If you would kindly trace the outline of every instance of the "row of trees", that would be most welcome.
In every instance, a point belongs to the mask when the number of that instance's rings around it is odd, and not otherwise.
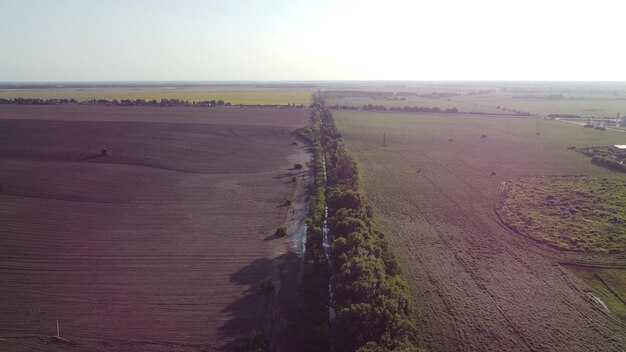
[[[220,100],[193,101],[177,99],[162,99],[158,100],[132,99],[92,99],[83,101],[79,101],[75,99],[63,99],[17,98],[10,99],[0,98],[0,104],[34,105],[54,105],[67,104],[90,105],[134,106],[165,106],[169,107],[178,106],[230,106],[231,103]]]
[[[443,109],[438,107],[403,106],[391,107],[380,105],[367,104],[360,106],[355,106],[337,105],[329,106],[330,109],[337,110],[360,110],[367,111],[390,112],[418,113],[449,114],[461,114],[484,115],[488,114],[492,115],[495,113],[475,112],[461,112],[455,107]],[[530,113],[512,109],[508,109],[499,106],[496,108],[511,112],[510,114],[500,113],[502,115],[533,116]]]
[[[33,105],[59,105],[63,104],[86,105],[128,106],[148,106],[171,107],[204,107],[231,106],[232,104],[223,100],[215,100],[193,101],[178,99],[162,99],[158,100],[132,99],[93,99],[81,101],[74,99],[59,99],[55,98],[51,99],[29,98],[14,98],[10,99],[4,98],[0,98],[0,104]],[[236,104],[240,107],[251,107],[260,108],[264,107],[283,108],[304,108],[304,105],[288,104],[284,105],[276,104]]]
[[[331,283],[334,291],[334,307],[337,313],[336,319],[331,327],[331,343],[336,351],[409,351],[416,350],[414,338],[416,328],[412,319],[412,308],[408,285],[405,280],[383,234],[379,232],[373,219],[373,209],[359,190],[359,179],[356,159],[347,151],[341,134],[337,128],[331,112],[317,96],[316,101],[320,111],[320,131],[322,147],[326,154],[327,185],[325,194],[328,208],[328,221],[334,270],[331,276]]]
[[[328,107],[334,110],[353,110],[376,111],[385,112],[389,111],[394,112],[400,112],[423,113],[445,113],[452,114],[459,113],[459,109],[455,108],[441,109],[437,107],[423,107],[415,106],[393,107],[389,107],[382,105],[366,104],[362,106],[356,106],[336,105]]]

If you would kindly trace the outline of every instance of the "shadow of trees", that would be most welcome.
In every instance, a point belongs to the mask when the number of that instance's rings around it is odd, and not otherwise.
[[[230,280],[233,284],[247,286],[245,295],[227,306],[223,311],[231,318],[217,329],[224,340],[232,340],[222,350],[227,351],[241,351],[241,340],[251,340],[258,343],[260,335],[267,339],[272,346],[280,346],[280,350],[291,350],[286,347],[290,341],[287,335],[289,325],[293,320],[298,271],[300,270],[300,259],[294,252],[288,252],[273,259],[264,258],[255,260],[230,275]],[[264,291],[260,287],[260,283],[267,278],[271,279],[274,284],[273,292]],[[249,351],[249,347],[244,350]]]

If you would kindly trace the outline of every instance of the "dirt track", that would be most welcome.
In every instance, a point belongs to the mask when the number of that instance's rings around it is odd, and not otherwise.
[[[567,154],[565,148],[520,128],[507,135],[496,135],[504,132],[491,127],[487,118],[474,118],[475,124],[467,123],[460,117],[449,118],[450,126],[456,133],[453,139],[443,117],[423,118],[384,115],[385,127],[371,114],[354,115],[337,113],[338,123],[350,148],[358,158],[366,193],[373,203],[381,228],[387,233],[409,279],[418,310],[418,322],[421,343],[430,351],[624,351],[626,347],[626,325],[591,299],[586,286],[563,268],[558,262],[575,262],[626,265],[624,257],[603,257],[562,253],[542,247],[530,240],[512,232],[500,224],[494,210],[502,180],[527,175],[550,174],[607,174],[573,153]],[[380,147],[380,137],[385,131],[389,146]],[[487,140],[478,138],[483,133],[487,133]],[[498,176],[489,176],[494,169]],[[535,126],[531,120],[528,130]]]
[[[289,207],[281,206],[297,189],[291,181],[293,160],[306,161],[307,157],[301,146],[291,146],[291,131],[305,122],[306,114],[303,110],[283,111],[268,109],[230,109],[226,115],[211,109],[161,109],[154,124],[150,114],[135,108],[99,107],[88,114],[83,107],[25,107],[20,116],[20,106],[0,107],[0,301],[0,350],[23,351],[202,351],[219,349],[237,337],[267,323],[268,311],[274,309],[276,297],[256,291],[256,284],[274,272],[280,277],[293,277],[288,266],[298,262],[287,239],[274,239],[273,230],[284,222]],[[56,334],[56,319],[68,344],[52,343],[47,337]],[[111,157],[98,156],[105,145],[114,151]],[[289,295],[290,283],[283,283],[280,295]],[[74,121],[60,121],[63,115]]]

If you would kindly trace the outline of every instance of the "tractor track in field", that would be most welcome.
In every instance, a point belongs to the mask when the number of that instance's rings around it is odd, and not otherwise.
[[[296,224],[306,204],[307,172],[291,170],[294,163],[304,163],[309,159],[304,147],[295,143],[293,130],[303,125],[308,115],[305,110],[281,111],[277,109],[145,109],[141,108],[62,106],[0,106],[0,287],[0,349],[13,351],[176,352],[220,351],[255,330],[266,332],[276,350],[288,350],[285,327],[292,315],[298,260],[291,239],[274,237],[274,229],[291,220]],[[275,284],[274,294],[261,292],[258,284],[270,275]],[[104,147],[113,149],[112,156],[95,156]],[[57,319],[64,342],[55,341]],[[285,206],[285,199],[294,199],[292,206]]]
[[[421,214],[425,221],[435,232],[439,239],[450,251],[457,262],[460,263],[464,271],[468,273],[476,285],[478,287],[486,294],[493,305],[509,326],[523,342],[527,351],[536,351],[529,343],[510,318],[509,318],[498,304],[496,300],[486,287],[480,282],[481,280],[466,261],[457,254],[455,249],[445,237],[443,233],[439,230],[434,222],[429,220],[425,213],[421,212],[417,207],[417,211]],[[448,171],[449,173],[450,170],[442,164],[437,162],[431,157],[426,155],[426,158],[436,165]],[[430,183],[444,194],[443,189],[436,184],[431,178],[424,176]],[[463,209],[457,201],[446,195],[448,201],[456,205],[456,209]],[[409,161],[405,156],[400,153],[397,154],[413,168],[419,169]],[[461,342],[461,346],[457,346],[457,350],[462,351],[471,346],[463,346]],[[471,183],[461,180],[467,187],[472,187]],[[489,253],[484,252],[480,255],[489,255]],[[392,169],[387,168],[389,172]]]
[[[417,308],[418,339],[428,351],[608,351],[623,352],[626,341],[626,325],[592,302],[584,285],[561,267],[560,262],[604,263],[612,267],[618,265],[621,258],[559,251],[514,233],[499,221],[495,202],[498,198],[500,181],[513,177],[520,171],[536,174],[567,174],[573,167],[561,171],[561,164],[553,166],[544,162],[534,165],[532,153],[513,160],[501,141],[467,137],[460,142],[468,148],[461,149],[445,139],[397,140],[388,132],[387,140],[398,145],[373,148],[371,142],[377,140],[362,132],[362,120],[354,120],[361,128],[352,135],[348,129],[339,125],[350,150],[356,154],[363,177],[362,184],[368,197],[373,203],[381,229],[386,233],[410,283]],[[497,176],[490,175],[491,170],[497,170]]]

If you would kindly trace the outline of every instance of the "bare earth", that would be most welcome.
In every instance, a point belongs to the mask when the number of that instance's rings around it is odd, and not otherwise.
[[[562,266],[561,262],[589,263],[618,267],[626,266],[625,256],[598,256],[561,252],[543,246],[506,228],[499,220],[494,207],[500,196],[499,188],[503,180],[529,175],[587,174],[606,175],[610,173],[567,151],[565,145],[556,145],[546,137],[534,134],[534,121],[529,121],[526,128],[522,120],[514,121],[520,128],[506,132],[506,124],[499,126],[495,117],[436,117],[360,114],[337,112],[337,121],[350,149],[358,158],[366,194],[372,201],[381,227],[389,236],[409,280],[418,310],[419,337],[423,346],[433,351],[626,351],[626,325],[594,300],[586,286]],[[382,133],[386,133],[387,147],[380,146]],[[449,122],[445,129],[436,126]],[[479,138],[485,132],[488,138]]]
[[[231,108],[216,109],[58,106],[0,106],[0,350],[21,351],[208,351],[220,349],[238,337],[268,323],[269,310],[289,315],[277,307],[279,298],[293,296],[294,264],[298,262],[289,239],[275,239],[274,230],[298,211],[282,205],[286,199],[301,193],[301,183],[291,183],[291,176],[307,173],[290,169],[295,161],[304,163],[309,158],[301,146],[291,146],[293,130],[306,122],[306,110],[249,109]],[[257,283],[271,275],[281,287],[275,294],[258,292]],[[56,333],[57,319],[65,342],[56,342],[48,338]],[[109,157],[99,155],[103,147],[111,148],[113,155]],[[284,323],[286,316],[272,317]]]

